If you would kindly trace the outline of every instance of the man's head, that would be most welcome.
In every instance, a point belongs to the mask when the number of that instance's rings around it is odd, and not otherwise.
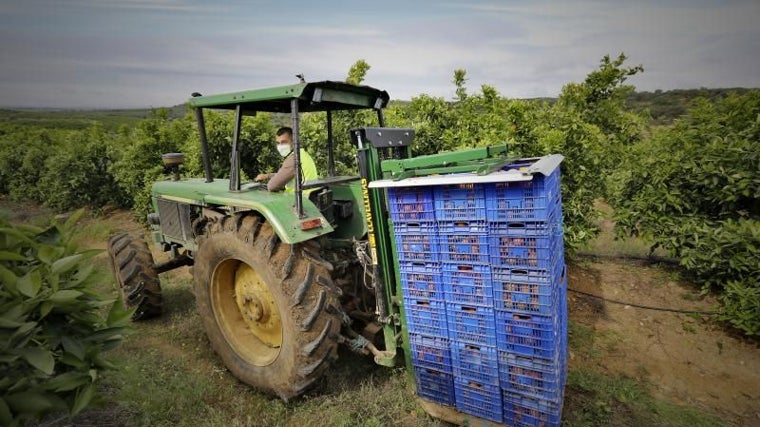
[[[292,150],[292,146],[293,142],[292,137],[292,129],[289,127],[280,127],[276,133],[276,137],[277,149],[280,154],[284,157],[288,155]]]

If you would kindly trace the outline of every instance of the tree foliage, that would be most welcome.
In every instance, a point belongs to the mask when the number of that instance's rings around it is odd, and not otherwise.
[[[733,95],[712,104],[705,100],[699,102],[671,127],[659,130],[648,140],[636,147],[622,163],[623,167],[618,176],[618,191],[612,200],[617,212],[617,223],[621,234],[642,236],[674,255],[699,283],[722,292],[726,316],[733,325],[749,334],[760,335],[760,265],[757,261],[760,254],[760,141],[760,90],[740,95]]]
[[[103,279],[95,274],[91,259],[98,251],[79,251],[70,240],[70,229],[76,217],[67,222],[42,229],[29,226],[12,226],[0,217],[0,340],[0,425],[13,426],[53,411],[67,411],[73,416],[86,407],[94,396],[96,383],[102,371],[115,367],[104,356],[104,352],[120,344],[131,313],[122,309],[121,301],[106,301],[93,288]],[[101,315],[103,307],[110,307],[106,319]]]

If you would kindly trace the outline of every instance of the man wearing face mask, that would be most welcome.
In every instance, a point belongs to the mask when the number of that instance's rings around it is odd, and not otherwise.
[[[267,191],[278,191],[284,189],[293,191],[295,187],[295,157],[293,154],[293,148],[292,129],[289,127],[282,127],[276,132],[277,149],[281,156],[285,158],[279,170],[275,173],[260,174],[253,180],[260,182],[268,180],[267,187]],[[313,180],[318,178],[317,169],[312,157],[307,153],[305,149],[300,148],[300,158],[302,173],[302,177],[304,181]]]

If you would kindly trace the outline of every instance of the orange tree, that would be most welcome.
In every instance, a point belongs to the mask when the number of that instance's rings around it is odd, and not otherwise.
[[[671,127],[659,130],[648,140],[635,147],[621,165],[625,166],[617,180],[618,190],[612,200],[615,210],[620,234],[641,236],[652,242],[654,247],[662,247],[679,259],[681,264],[706,290],[711,288],[719,291],[724,305],[724,318],[737,328],[750,335],[760,335],[760,189],[760,91],[755,90],[741,95],[732,95],[713,104],[704,99],[698,102]]]

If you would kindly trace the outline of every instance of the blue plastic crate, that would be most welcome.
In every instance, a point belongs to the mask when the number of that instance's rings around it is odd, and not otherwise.
[[[506,199],[518,200],[542,197],[549,199],[557,197],[560,191],[559,180],[559,170],[556,170],[548,176],[540,174],[533,174],[532,179],[528,181],[514,181],[494,183],[487,187],[486,191],[490,192],[490,196]]]
[[[412,221],[435,221],[435,207],[433,197],[433,190],[429,187],[401,187],[399,188],[388,188],[388,204],[391,217],[393,222]]]
[[[541,267],[535,268],[516,266],[508,266],[492,265],[492,274],[499,273],[504,280],[514,280],[523,283],[535,283],[548,284],[553,282],[556,278],[560,276],[565,265],[563,252],[558,251],[554,256],[550,263]]]
[[[448,337],[448,329],[445,303],[441,301],[403,298],[406,318],[408,325],[408,332],[418,334],[440,337]]]
[[[459,342],[451,342],[451,352],[453,364],[454,377],[498,386],[499,382],[498,359],[495,347]]]
[[[498,386],[455,378],[454,383],[457,410],[464,413],[469,414],[499,423],[503,421],[502,409],[503,410],[501,391]]]
[[[453,341],[465,342],[490,346],[496,346],[495,323],[493,308],[474,305],[465,305],[449,302],[447,304],[447,314],[449,330],[449,338]]]
[[[442,279],[441,268],[438,263],[428,262],[399,262],[399,268],[402,291],[404,297],[415,299],[422,299],[445,300],[445,287]]]
[[[477,220],[486,220],[486,206],[484,189],[482,184],[460,184],[442,185],[434,187],[434,195],[436,214],[436,219],[440,221]]]
[[[489,222],[488,225],[490,235],[531,236],[539,236],[562,235],[563,233],[561,206],[557,205],[555,209],[550,214],[546,220],[534,221],[511,221]]]
[[[491,222],[527,221],[547,220],[557,205],[561,203],[561,199],[559,183],[559,172],[556,170],[547,178],[535,173],[532,181],[522,182],[504,182],[488,184],[485,189],[487,219]]]
[[[513,427],[559,427],[561,424],[561,416],[563,404],[561,398],[558,402],[548,401],[543,399],[527,396],[507,390],[502,390],[504,423]]]
[[[438,227],[436,221],[406,221],[404,222],[394,222],[393,226],[396,237],[400,235],[437,235],[438,231]]]
[[[438,232],[448,234],[466,233],[467,234],[488,234],[489,228],[487,220],[459,220],[457,221],[437,221]]]
[[[560,188],[560,170],[558,167],[547,176],[540,173],[532,174],[532,179],[525,181],[517,181],[501,182],[495,183],[486,189],[496,191],[496,196],[504,198],[515,199],[522,199],[531,197],[548,196],[550,197],[559,192]],[[526,163],[507,165],[503,170],[522,170],[527,173]]]
[[[443,372],[452,373],[452,362],[450,344],[450,340],[447,338],[428,336],[410,333],[409,338],[410,342],[412,363],[418,366],[430,368]]]
[[[487,216],[487,221],[492,222],[531,221],[548,220],[555,209],[560,202],[559,198],[551,199],[547,199],[543,197],[520,199],[499,199],[490,192],[487,192],[486,200]]]
[[[396,234],[395,238],[398,257],[399,261],[414,261],[437,262],[439,258],[438,240],[436,234]]]
[[[439,371],[434,369],[418,366],[414,366],[415,378],[417,389],[417,394],[421,397],[434,402],[449,406],[455,406],[455,398],[453,382],[453,374]]]
[[[462,233],[452,234],[439,233],[439,248],[441,261],[448,262],[463,263],[474,263],[489,264],[489,239],[487,235],[465,234]]]
[[[499,379],[501,387],[506,390],[551,401],[556,401],[562,396],[563,388],[561,383],[562,373],[559,354],[552,360],[539,359],[531,357],[512,354],[504,352],[499,352]]]
[[[561,235],[539,236],[489,236],[490,261],[492,265],[497,266],[531,268],[547,268],[551,267],[552,263],[563,249],[562,241],[563,237]]]
[[[494,308],[501,310],[550,316],[558,312],[560,308],[559,299],[564,296],[564,291],[566,278],[564,272],[560,272],[559,277],[556,276],[546,281],[523,281],[510,274],[506,273],[503,269],[493,268],[493,282]]]
[[[497,310],[495,314],[497,345],[498,350],[518,355],[549,359],[554,358],[559,351],[560,339],[560,331],[563,326],[557,316],[541,316]]]
[[[486,265],[470,264],[452,264],[444,263],[442,266],[442,278],[446,295],[446,300],[454,303],[483,305],[489,307],[493,305],[493,295],[491,282],[491,272],[490,267]]]

